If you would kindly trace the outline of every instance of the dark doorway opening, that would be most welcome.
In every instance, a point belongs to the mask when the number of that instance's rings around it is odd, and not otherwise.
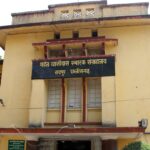
[[[58,141],[58,145],[57,150],[91,150],[91,141]]]

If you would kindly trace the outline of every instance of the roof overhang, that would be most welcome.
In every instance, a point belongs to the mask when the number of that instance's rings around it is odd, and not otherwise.
[[[150,15],[145,15],[139,16],[125,16],[115,17],[97,18],[85,19],[61,21],[45,22],[34,23],[24,24],[13,25],[3,26],[0,27],[0,46],[3,48],[5,48],[5,44],[7,35],[23,34],[30,33],[46,32],[59,31],[63,30],[72,29],[76,30],[84,28],[93,28],[93,29],[98,28],[105,28],[118,27],[127,26],[146,25],[150,25]]]
[[[130,138],[136,138],[142,136],[145,131],[145,129],[144,128],[136,127],[125,127],[103,128],[105,127],[99,128],[70,128],[63,126],[65,127],[59,128],[0,128],[0,136],[11,135],[13,135],[14,136],[19,134],[21,136],[28,138],[28,137],[33,138],[37,138],[35,139],[42,138],[58,138],[63,139],[68,137],[75,138],[79,137],[82,138],[87,138],[98,137],[102,139],[102,140],[111,139]]]
[[[118,39],[106,38],[104,37],[106,36],[101,36],[103,37],[99,37],[93,38],[95,37],[90,38],[92,37],[81,38],[73,39],[74,38],[67,39],[51,40],[49,40],[45,42],[36,43],[32,43],[32,45],[36,48],[40,48],[45,46],[50,47],[48,46],[63,45],[81,43],[87,44],[88,42],[88,44],[92,43],[96,44],[97,43],[104,43],[106,45],[117,46],[118,44]]]

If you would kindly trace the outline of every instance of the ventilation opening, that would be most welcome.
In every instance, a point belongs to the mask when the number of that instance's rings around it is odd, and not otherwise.
[[[97,30],[93,30],[92,33],[92,37],[98,37],[98,33]]]
[[[54,34],[54,39],[57,39],[55,40],[60,39],[60,33],[58,32]]]
[[[74,39],[79,38],[79,33],[80,32],[76,31],[74,32],[73,33],[73,38],[76,38]]]
[[[57,150],[91,150],[91,141],[58,141]]]

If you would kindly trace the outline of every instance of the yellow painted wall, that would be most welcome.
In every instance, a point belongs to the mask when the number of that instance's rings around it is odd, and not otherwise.
[[[150,101],[149,84],[150,80],[149,78],[150,72],[148,71],[149,65],[149,40],[148,35],[150,28],[149,26],[140,26],[136,27],[127,27],[105,28],[99,28],[99,34],[111,38],[118,38],[118,47],[106,48],[106,54],[116,54],[116,70],[115,83],[114,87],[116,87],[116,105],[116,120],[117,126],[137,126],[140,119],[145,118],[149,118],[149,99]],[[13,124],[16,124],[23,127],[28,125],[29,110],[30,98],[32,89],[31,74],[32,67],[31,60],[37,58],[43,58],[43,51],[36,49],[34,49],[31,43],[36,42],[45,41],[46,39],[50,39],[53,35],[53,33],[43,33],[39,34],[32,34],[12,35],[8,36],[6,46],[5,58],[3,72],[3,76],[1,88],[1,93],[0,97],[4,99],[6,107],[1,107],[0,112],[0,126],[9,126]],[[10,114],[17,117],[8,119],[1,117],[5,115],[10,117]],[[82,35],[88,32],[81,30]],[[109,99],[110,100],[115,100],[113,95]],[[110,92],[108,88],[108,92]],[[15,115],[20,114],[22,115]]]
[[[77,110],[73,109],[74,110],[69,109],[71,110],[66,110],[66,122],[79,122],[77,123],[82,122],[82,110],[75,109]]]
[[[43,53],[41,50],[35,49],[33,48],[32,43],[33,42],[45,41],[45,40],[50,38],[53,35],[50,33],[42,33],[36,34],[37,33],[33,34],[11,35],[7,37],[5,56],[5,58],[2,77],[1,92],[0,98],[4,99],[5,107],[0,106],[0,127],[10,127],[14,125],[18,127],[28,127],[29,121],[29,117],[30,99],[32,88],[31,76],[32,66],[32,60],[38,58],[43,58]],[[37,95],[38,97],[38,92]]]
[[[29,125],[32,126],[41,126],[39,127],[43,126],[46,119],[47,103],[47,97],[48,93],[47,95],[48,87],[46,86],[48,86],[46,81],[44,80],[32,80],[32,86],[30,102],[29,109]]]
[[[102,77],[102,121],[103,125],[115,125],[116,123],[116,104],[115,89],[115,77]]]
[[[102,122],[102,110],[100,108],[94,109],[91,108],[87,109],[87,121],[90,122]]]
[[[61,110],[55,109],[50,109],[52,110],[47,110],[46,114],[46,118],[45,122],[50,123],[60,123],[61,121]]]
[[[116,96],[116,120],[117,126],[138,126],[138,121],[142,119],[142,118],[146,118],[150,119],[149,113],[150,95],[149,89],[150,81],[150,77],[149,79],[150,74],[149,69],[148,70],[150,63],[149,61],[150,57],[150,50],[149,52],[150,47],[149,42],[150,44],[150,39],[148,38],[150,30],[150,26],[139,26],[135,27],[117,27],[113,28],[99,29],[100,34],[112,38],[117,38],[118,40],[118,46],[111,49],[107,48],[106,53],[109,54],[115,53],[116,55],[116,74],[115,78]],[[148,126],[148,130],[149,132],[149,128]]]
[[[125,27],[103,28],[99,28],[99,35],[104,35],[109,38],[118,38],[118,46],[109,48],[110,47],[106,47],[106,54],[116,54],[116,72],[115,81],[113,78],[110,82],[105,81],[105,85],[104,89],[106,89],[105,97],[111,101],[116,101],[116,105],[114,107],[114,103],[107,103],[113,105],[102,108],[102,109],[106,108],[106,110],[102,110],[102,120],[104,120],[116,122],[117,127],[125,127],[138,126],[138,121],[144,118],[148,118],[150,121],[150,108],[149,110],[150,102],[150,73],[149,69],[150,63],[150,37],[149,39],[150,31],[150,26],[135,26],[137,27],[123,26]],[[35,86],[35,91],[41,90],[38,83],[33,84],[37,81],[31,81],[32,59],[39,58],[43,58],[43,52],[40,50],[34,49],[31,42],[40,42],[52,38],[53,33],[44,32],[46,33],[35,33],[15,35],[9,35],[7,38],[5,55],[5,59],[3,67],[3,71],[0,98],[4,99],[5,107],[0,106],[0,127],[9,127],[13,126],[22,127],[28,127],[29,123],[29,120],[32,120],[33,116],[38,120],[40,116],[35,110],[32,114],[29,110],[30,106],[35,107],[36,101],[32,96],[34,96],[38,98],[38,101],[40,101],[40,97],[38,97],[39,92],[33,94],[32,91],[34,90],[32,86]],[[88,32],[81,31],[82,35],[89,33],[89,29]],[[31,106],[30,100],[34,100],[33,104]],[[114,94],[112,89],[113,85],[115,89]],[[118,144],[122,145],[122,141],[119,141]],[[147,131],[150,131],[150,127],[149,125]],[[44,83],[40,83],[41,86]],[[110,115],[111,111],[113,113]],[[147,135],[148,139],[150,137]]]

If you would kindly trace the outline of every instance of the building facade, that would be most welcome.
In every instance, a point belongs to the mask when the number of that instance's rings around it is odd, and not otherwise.
[[[150,17],[148,14],[148,3],[120,4],[108,5],[106,0],[100,1],[52,5],[48,5],[48,10],[35,11],[18,13],[12,13],[12,25],[4,26],[0,27],[0,45],[5,51],[5,60],[1,63],[2,69],[2,74],[0,90],[0,150],[6,150],[80,150],[120,150],[127,144],[134,141],[142,141],[150,144],[150,127],[147,122],[150,118],[150,73],[149,69],[150,63]]]

